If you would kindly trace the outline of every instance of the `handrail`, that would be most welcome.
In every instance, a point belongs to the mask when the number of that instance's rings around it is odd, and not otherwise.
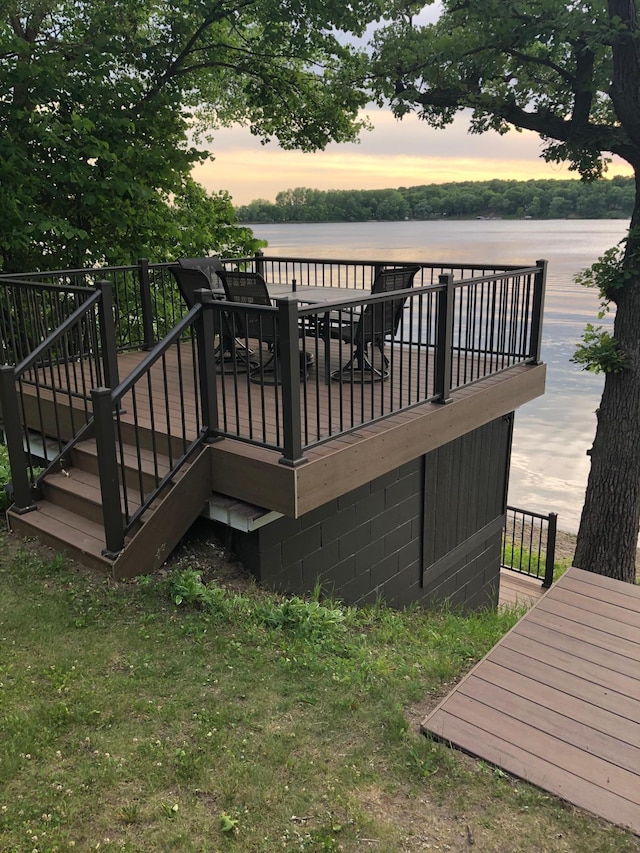
[[[145,375],[156,362],[193,322],[195,318],[199,316],[202,310],[201,305],[195,305],[189,312],[148,354],[144,359],[116,388],[111,390],[111,395],[114,405],[121,401],[122,397],[133,387],[141,377]]]
[[[31,459],[31,440],[27,431],[27,419],[24,413],[24,402],[23,377],[37,365],[57,345],[65,340],[97,306],[101,316],[101,330],[92,329],[92,345],[97,347],[99,333],[102,339],[104,365],[103,376],[113,372],[109,365],[111,359],[110,354],[115,342],[107,340],[104,333],[106,328],[112,329],[104,315],[104,306],[111,306],[109,284],[102,282],[101,287],[76,309],[25,359],[16,366],[6,365],[0,368],[0,400],[4,421],[5,436],[8,449],[14,491],[15,511],[26,512],[34,508],[32,492],[43,477],[51,470],[76,442],[89,431],[91,420],[89,413],[85,410],[85,419],[79,430],[75,432],[74,417],[71,417],[71,438],[66,440],[60,428],[57,396],[65,396],[63,389],[53,390],[52,402],[54,413],[58,453],[51,459],[45,458],[47,463],[36,477]],[[45,385],[36,371],[29,384],[34,386],[40,414],[40,438],[44,447],[50,430],[44,427],[41,408],[41,389]],[[70,405],[71,390],[67,387],[66,394]],[[18,395],[17,385],[21,388]]]
[[[101,301],[102,295],[100,291],[97,291],[80,306],[53,332],[25,359],[15,367],[15,374],[17,379],[33,366],[39,360],[41,356],[63,337],[76,322],[81,317],[87,313],[87,309],[92,307]]]
[[[287,255],[275,255],[260,254],[243,257],[222,259],[225,263],[274,262],[292,262],[308,264],[359,265],[375,267],[380,266],[418,266],[425,269],[455,268],[468,270],[479,269],[491,269],[509,272],[521,269],[521,265],[513,264],[498,264],[490,262],[484,263],[462,263],[448,260],[433,262],[394,259],[390,261],[386,259],[360,259],[302,257]]]
[[[28,279],[24,279],[16,278],[0,275],[0,282],[4,285],[9,285],[28,286],[32,289],[42,291],[46,290],[65,294],[74,293],[72,294],[82,295],[86,294],[89,288],[85,286],[71,285],[44,284]],[[31,277],[33,273],[27,274]]]
[[[541,271],[541,266],[526,267],[528,268],[518,267],[514,267],[510,269],[506,269],[502,272],[495,273],[467,279],[454,280],[454,286],[455,288],[494,281],[497,281],[504,278],[504,272],[517,272],[520,276],[529,275],[537,273]],[[458,265],[459,269],[464,265]]]
[[[106,545],[103,554],[114,559],[123,548],[126,537],[199,446],[207,440],[216,425],[206,398],[212,388],[215,397],[215,367],[213,363],[210,328],[205,326],[203,304],[196,304],[144,358],[126,379],[113,389],[103,388],[93,389],[91,395],[96,426],[95,431]],[[183,402],[182,433],[172,435],[166,374],[161,378],[166,396],[161,401],[167,420],[164,433],[157,430],[151,378],[152,371],[164,357],[169,349],[185,340],[194,355],[197,340],[197,359],[192,376],[196,392],[195,426],[190,434],[185,423]],[[142,470],[138,471],[138,486],[129,485],[125,460],[125,445],[134,447],[140,469],[144,442],[150,442],[154,468],[152,487],[145,486]],[[142,426],[138,417],[137,386],[146,382],[150,426]],[[168,471],[161,474],[158,467],[160,441],[166,443],[167,451],[161,454],[169,459]],[[121,405],[128,394],[132,394],[130,417],[125,421]],[[179,444],[181,451],[174,455],[173,440]],[[196,338],[184,336],[191,329],[195,330]],[[207,300],[206,292],[201,299]],[[180,397],[185,396],[179,388]]]

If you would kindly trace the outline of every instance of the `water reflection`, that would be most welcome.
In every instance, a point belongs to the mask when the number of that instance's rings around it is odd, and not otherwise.
[[[589,467],[586,452],[591,445],[595,428],[595,413],[603,387],[603,377],[588,374],[569,362],[586,322],[597,320],[597,294],[574,283],[573,275],[594,262],[605,250],[618,242],[626,232],[627,222],[619,220],[531,221],[481,221],[448,222],[356,223],[254,226],[255,235],[269,241],[269,252],[314,257],[403,261],[419,260],[484,263],[530,263],[544,257],[549,263],[542,355],[548,367],[546,394],[517,410],[510,478],[509,503],[544,512],[557,511],[562,530],[577,530]]]

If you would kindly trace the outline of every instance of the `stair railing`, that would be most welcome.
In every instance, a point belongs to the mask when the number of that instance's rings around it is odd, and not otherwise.
[[[13,510],[21,514],[34,508],[38,493],[38,485],[47,474],[62,467],[71,447],[92,433],[93,419],[88,403],[90,386],[108,383],[117,384],[118,380],[111,283],[102,280],[83,303],[79,306],[24,359],[18,365],[0,365],[0,407],[12,476]]]
[[[102,387],[91,390],[106,543],[103,554],[113,560],[124,547],[126,536],[136,527],[143,515],[171,482],[196,449],[213,436],[217,426],[215,357],[212,342],[221,331],[215,328],[215,312],[203,308],[213,300],[211,292],[202,291],[198,295],[199,301],[151,351],[129,376],[115,388]],[[176,355],[178,394],[172,401],[170,394],[168,352],[171,348]]]

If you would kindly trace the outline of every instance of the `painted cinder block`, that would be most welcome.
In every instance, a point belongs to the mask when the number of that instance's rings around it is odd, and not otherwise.
[[[511,420],[498,419],[358,488],[297,519],[279,518],[250,533],[233,531],[237,554],[264,585],[292,593],[311,592],[318,581],[326,592],[352,605],[382,600],[390,606],[403,607],[415,603],[428,608],[446,603],[463,611],[497,605],[501,536],[506,490]]]

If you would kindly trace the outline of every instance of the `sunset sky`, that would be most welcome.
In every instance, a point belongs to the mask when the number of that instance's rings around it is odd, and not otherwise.
[[[434,130],[411,115],[398,122],[388,111],[373,110],[368,113],[375,130],[363,133],[359,144],[332,144],[323,152],[311,154],[281,150],[274,141],[264,146],[243,127],[219,130],[211,147],[216,159],[194,169],[194,177],[210,191],[224,189],[229,190],[236,206],[261,198],[273,201],[277,192],[296,187],[324,189],[373,189],[467,180],[550,178],[565,179],[575,177],[568,167],[548,164],[540,159],[541,142],[535,133],[513,131],[504,136],[492,132],[479,135],[468,135],[466,119],[462,115],[446,130]],[[631,168],[619,160],[610,166],[608,175],[631,174]]]

